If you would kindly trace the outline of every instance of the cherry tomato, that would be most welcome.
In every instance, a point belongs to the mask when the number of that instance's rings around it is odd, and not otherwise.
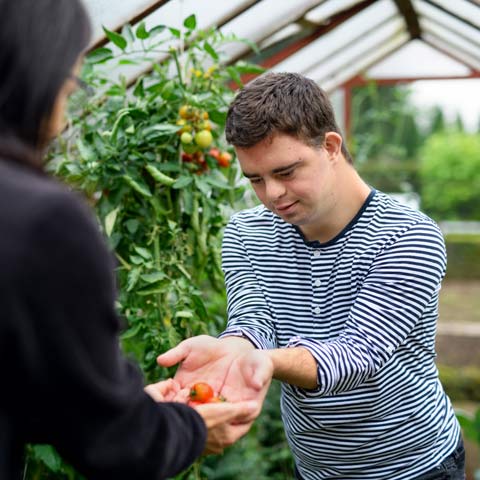
[[[228,167],[232,158],[231,154],[227,152],[221,152],[217,159],[219,166],[224,167]]]
[[[195,142],[198,146],[202,148],[206,148],[209,147],[213,140],[213,137],[209,130],[200,130],[195,136]]]
[[[211,148],[208,153],[209,153],[209,155],[218,160],[218,158],[220,155],[220,150],[216,148]]]
[[[196,401],[201,403],[205,403],[209,401],[214,396],[214,392],[212,388],[208,383],[203,382],[199,382],[194,384],[190,391],[190,401]]]

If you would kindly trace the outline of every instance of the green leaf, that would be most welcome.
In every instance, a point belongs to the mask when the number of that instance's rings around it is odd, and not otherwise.
[[[127,42],[132,43],[136,40],[135,39],[132,28],[130,24],[126,24],[122,29],[122,34],[127,40]]]
[[[52,446],[48,445],[33,445],[33,453],[35,458],[43,462],[48,468],[54,472],[60,472],[62,467],[62,461],[60,457],[56,451]]]
[[[131,292],[137,283],[140,277],[141,272],[141,268],[134,268],[129,272],[127,280],[127,286],[126,288],[127,292]]]
[[[150,198],[152,195],[146,184],[140,182],[133,179],[129,176],[127,175],[123,175],[123,178],[128,185],[134,190],[143,196]]]
[[[212,110],[214,111],[209,112],[209,114],[211,121],[219,125],[224,125],[226,121],[227,114],[226,110],[225,112],[217,110]]]
[[[163,280],[153,284],[152,285],[151,287],[139,290],[136,293],[141,296],[146,296],[161,293],[167,291],[168,291],[171,286],[171,281],[169,280]]]
[[[219,57],[217,53],[211,45],[206,41],[205,41],[203,46],[205,51],[216,61],[220,60],[219,59]]]
[[[169,30],[174,37],[179,38],[181,37],[181,33],[180,30],[173,28],[170,27]]]
[[[167,276],[164,272],[157,271],[159,272],[155,272],[141,275],[141,279],[147,283],[154,283],[164,279],[168,277]]]
[[[261,74],[265,72],[266,70],[265,68],[255,64],[243,61],[240,61],[235,64],[234,68],[241,74]]]
[[[114,227],[118,213],[120,209],[117,206],[117,208],[113,210],[108,214],[106,215],[105,220],[105,229],[106,235],[110,237]]]
[[[209,184],[220,189],[225,190],[231,190],[234,188],[228,184],[227,181],[224,181],[218,178],[215,178],[211,176],[205,176],[205,181]]]
[[[234,80],[236,82],[239,87],[243,87],[243,83],[242,81],[239,73],[234,67],[230,66],[226,68],[226,69],[233,81]]]
[[[165,30],[166,26],[164,25],[159,25],[154,27],[149,31],[149,32],[150,37],[153,37],[159,34]]]
[[[179,344],[182,339],[181,337],[173,326],[169,326],[167,333],[169,343],[171,348],[172,348]]]
[[[176,189],[180,189],[185,187],[191,184],[193,180],[192,181],[192,177],[186,176],[180,176],[175,182],[172,186],[172,188]]]
[[[163,185],[167,186],[171,186],[175,183],[175,179],[172,178],[164,174],[154,166],[150,164],[149,164],[145,167],[155,181]]]
[[[127,221],[126,220],[125,225],[126,227],[131,234],[133,234],[137,231],[140,224],[140,222],[136,219],[131,219]]]
[[[145,96],[144,87],[144,79],[142,78],[138,80],[134,89],[133,94],[137,97],[143,98]]]
[[[118,47],[122,50],[125,50],[127,43],[126,39],[120,34],[107,29],[106,27],[102,27],[108,39]]]
[[[192,312],[187,310],[176,311],[175,316],[177,318],[193,318],[193,316],[194,316]]]
[[[87,63],[92,63],[96,64],[104,62],[112,58],[113,58],[113,54],[112,50],[108,48],[103,47],[94,50],[87,55],[86,60]]]
[[[142,247],[134,246],[134,250],[145,259],[148,260],[149,260],[153,257],[152,256],[151,252],[147,249]]]
[[[91,147],[86,145],[80,138],[76,143],[81,158],[87,162],[92,161],[96,159],[96,157]]]
[[[134,337],[135,336],[139,333],[142,327],[142,325],[141,323],[137,323],[134,327],[130,328],[124,332],[120,335],[121,340],[123,340]]]
[[[171,135],[177,132],[183,127],[166,123],[165,123],[163,124],[159,124],[148,127],[143,130],[144,135],[152,138],[165,135]]]
[[[146,26],[144,21],[142,21],[139,25],[136,30],[136,37],[139,39],[143,40],[149,38],[150,34],[146,29]]]
[[[194,30],[195,29],[197,24],[196,17],[194,14],[192,14],[184,20],[184,25],[187,29],[192,30]]]
[[[206,322],[209,320],[208,314],[206,308],[202,299],[197,295],[192,295],[191,298],[195,307],[196,313],[201,321]]]

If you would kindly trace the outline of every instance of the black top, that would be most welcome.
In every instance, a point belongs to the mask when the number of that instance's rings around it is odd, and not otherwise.
[[[19,479],[24,443],[48,443],[54,445],[64,458],[90,479],[156,479],[169,478],[187,467],[203,451],[207,430],[202,419],[192,408],[176,403],[156,404],[143,390],[143,380],[139,370],[124,358],[119,349],[118,335],[120,324],[114,309],[115,287],[112,258],[104,243],[92,214],[82,200],[58,183],[25,167],[0,160],[0,476],[4,480]]]

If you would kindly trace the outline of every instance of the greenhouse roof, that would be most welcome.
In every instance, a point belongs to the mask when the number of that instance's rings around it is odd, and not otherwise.
[[[183,19],[195,13],[198,27],[204,29],[216,26],[224,33],[232,33],[256,43],[261,53],[254,53],[247,44],[233,44],[227,52],[229,62],[247,57],[274,71],[295,71],[314,79],[326,90],[331,92],[343,85],[352,85],[370,80],[389,82],[442,78],[480,78],[480,0],[332,0],[202,0],[84,0],[91,14],[94,29],[93,48],[107,44],[107,40],[102,26],[119,32],[126,23],[134,25],[144,21],[148,29],[160,24],[179,29],[183,29]],[[142,72],[129,71],[132,77]]]

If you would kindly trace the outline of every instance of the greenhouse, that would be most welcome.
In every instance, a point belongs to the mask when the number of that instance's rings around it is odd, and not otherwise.
[[[0,445],[7,454],[0,462],[0,477],[9,480],[165,479],[186,480],[455,479],[480,480],[480,9],[479,0],[209,0],[15,0],[0,0],[0,165],[0,210],[3,318],[0,339],[7,393],[0,410]]]

